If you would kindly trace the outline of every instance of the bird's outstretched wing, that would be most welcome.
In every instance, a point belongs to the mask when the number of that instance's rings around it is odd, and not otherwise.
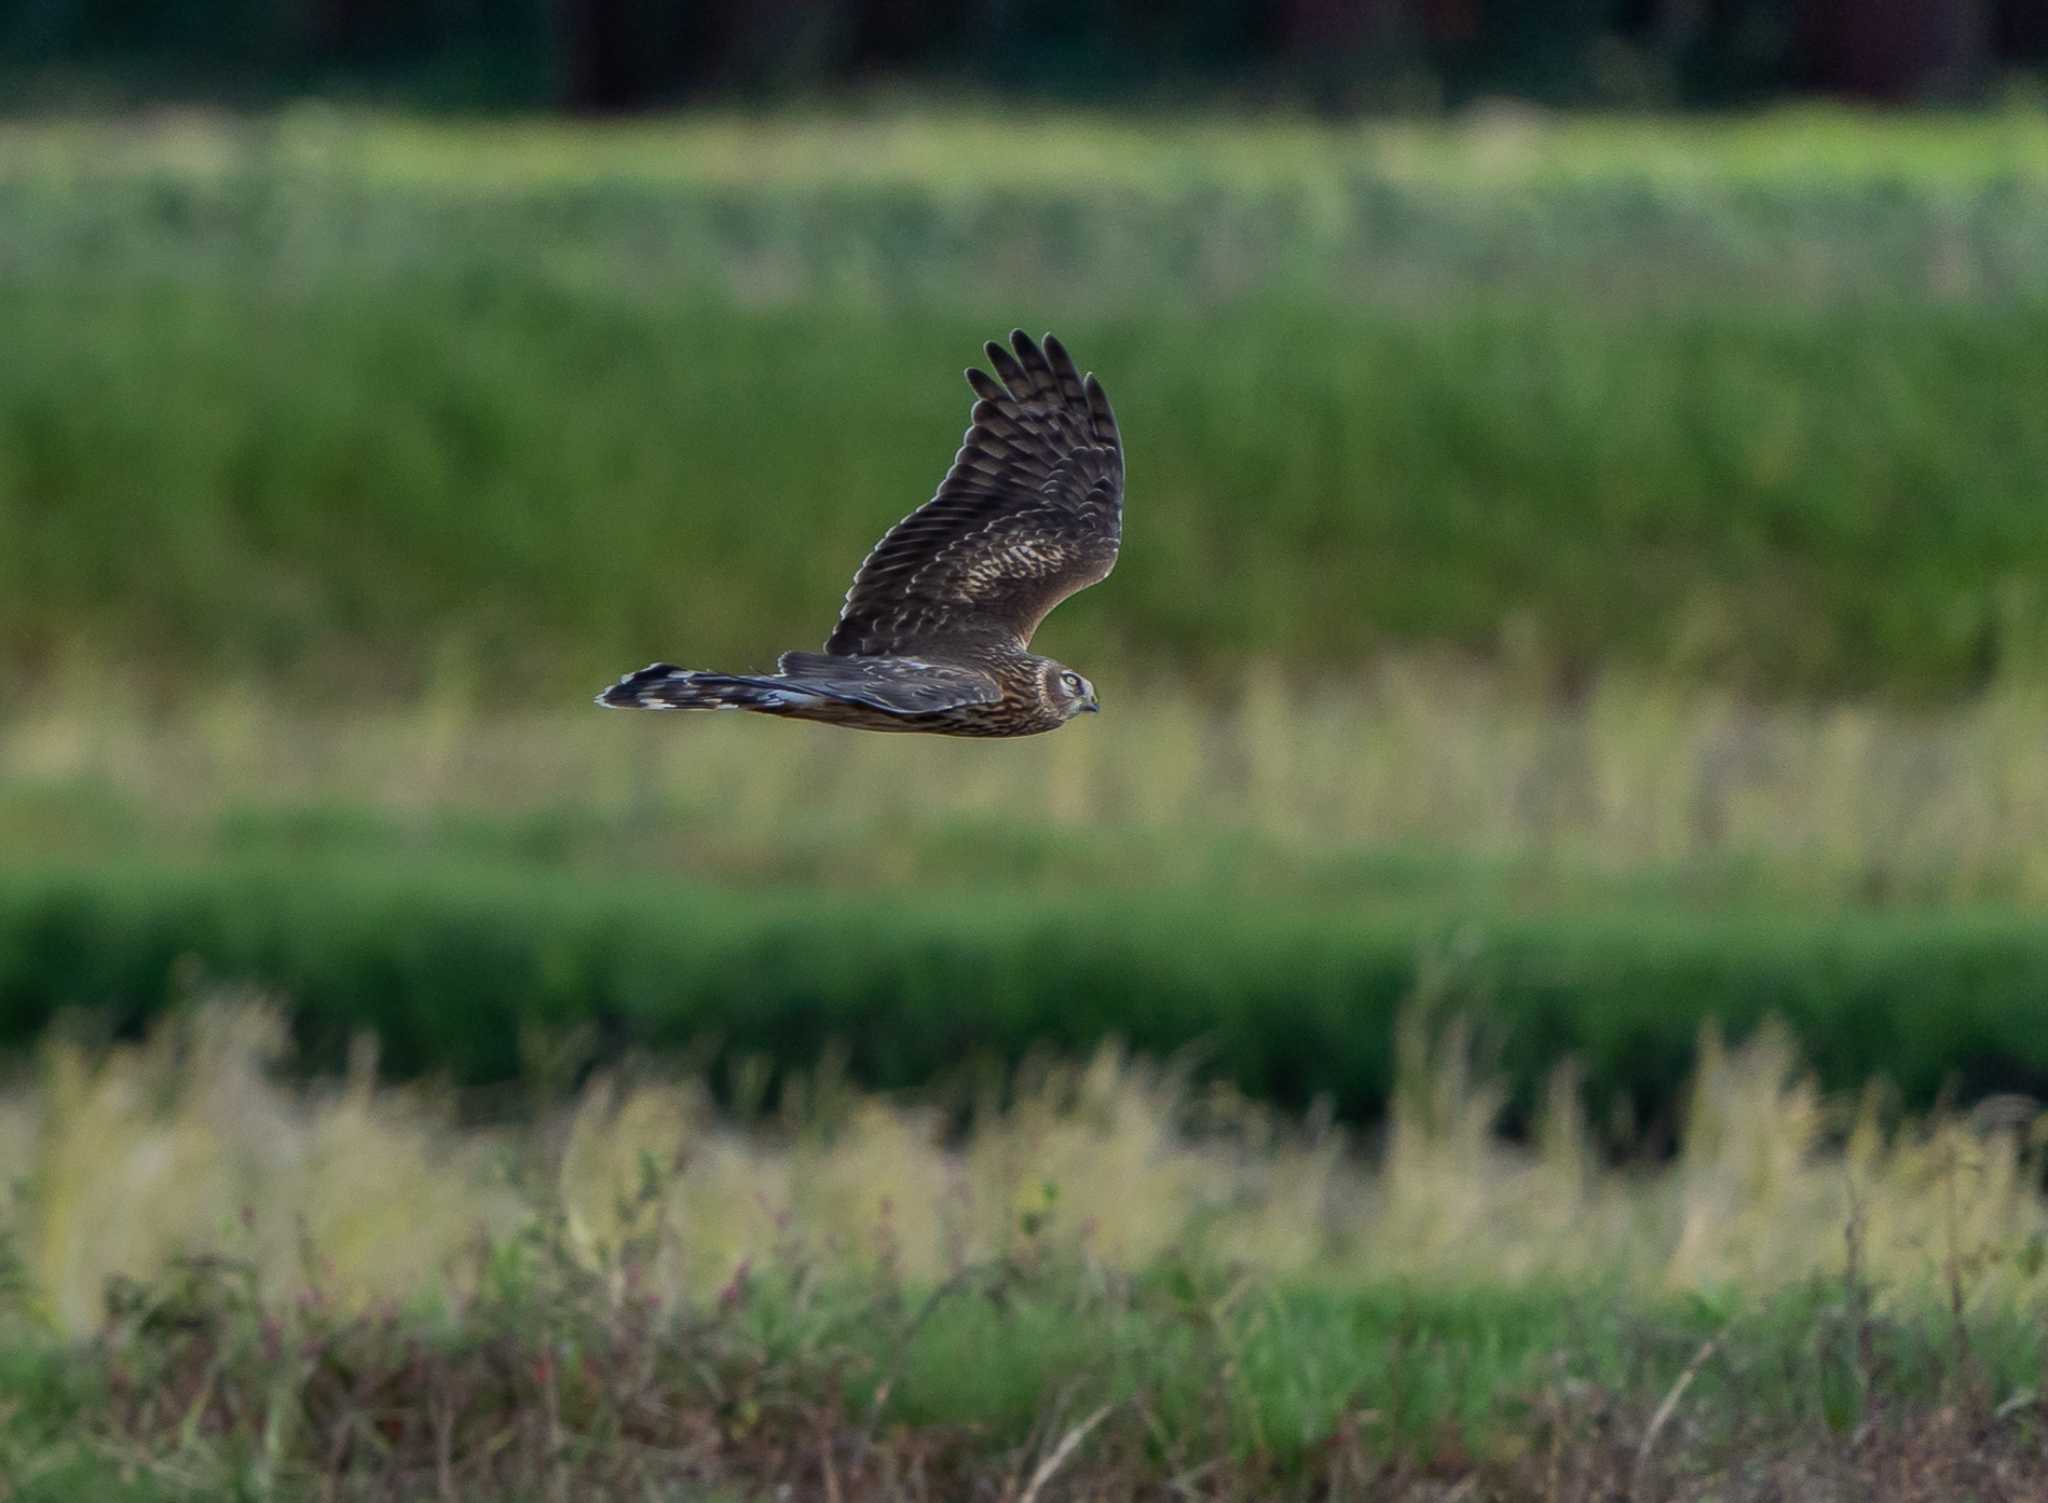
[[[1119,432],[1107,398],[1092,374],[1082,378],[1060,341],[1048,334],[1040,347],[1020,329],[1011,334],[1011,349],[992,342],[985,347],[996,376],[971,368],[966,378],[978,398],[962,445],[934,498],[898,523],[876,545],[856,575],[825,652],[834,655],[905,653],[959,639],[1009,636],[1021,649],[1053,606],[1111,572],[1119,547],[1124,474]]]

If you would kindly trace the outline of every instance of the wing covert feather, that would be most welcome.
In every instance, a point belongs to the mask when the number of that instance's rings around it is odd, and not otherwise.
[[[1006,636],[1022,648],[1046,614],[1064,598],[1106,577],[1115,563],[1120,540],[1124,471],[1120,435],[1108,399],[1093,375],[1082,377],[1062,344],[1048,333],[1041,345],[1017,329],[1008,348],[991,341],[985,350],[995,375],[971,368],[965,376],[976,397],[964,440],[934,497],[887,532],[860,567],[825,651],[832,655],[903,653],[952,640]]]
[[[975,705],[996,703],[1001,697],[1000,687],[989,673],[966,665],[934,663],[911,657],[853,657],[794,651],[783,653],[778,665],[779,680],[762,680],[802,692],[814,692],[895,714],[928,714]]]

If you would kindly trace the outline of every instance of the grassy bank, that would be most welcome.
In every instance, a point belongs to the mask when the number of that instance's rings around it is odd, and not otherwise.
[[[281,1032],[260,1010],[191,1009],[138,1048],[46,1041],[35,1078],[0,1092],[0,1167],[17,1186],[0,1231],[9,1254],[0,1314],[0,1461],[18,1496],[59,1497],[102,1483],[136,1496],[515,1496],[537,1476],[573,1496],[754,1496],[779,1484],[854,1497],[936,1496],[1038,1479],[1039,1497],[1154,1498],[1195,1474],[1206,1498],[1436,1497],[1457,1485],[1498,1498],[1851,1496],[1948,1497],[2015,1486],[2041,1443],[2040,1196],[2029,1120],[2000,1109],[1889,1127],[1873,1112],[1836,1115],[1779,1040],[1706,1059],[1672,1160],[1617,1172],[1593,1154],[1571,1089],[1554,1090],[1545,1133],[1518,1150],[1489,1130],[1499,1095],[1459,1029],[1406,1031],[1399,1109],[1376,1150],[1116,1059],[1020,1074],[952,1133],[919,1101],[865,1097],[824,1073],[733,1118],[709,1111],[702,1083],[643,1068],[591,1081],[579,1101],[467,1123],[446,1093],[382,1085],[366,1055],[343,1081],[285,1088],[270,1075]]]
[[[1389,1287],[1333,1296],[1156,1279],[1104,1289],[1086,1274],[1004,1271],[941,1302],[839,1289],[790,1301],[782,1289],[753,1287],[734,1310],[679,1321],[581,1289],[494,1291],[450,1323],[337,1317],[321,1307],[282,1321],[249,1304],[237,1281],[214,1272],[129,1294],[107,1346],[75,1353],[18,1341],[0,1355],[10,1406],[0,1425],[0,1456],[21,1499],[418,1498],[744,1499],[788,1493],[851,1500],[991,1496],[1132,1501],[1195,1495],[1211,1500],[1435,1500],[1458,1488],[1506,1503],[1709,1497],[1743,1503],[1785,1496],[1919,1500],[2022,1495],[2037,1465],[2044,1418],[2028,1384],[2039,1373],[2039,1327],[2010,1317],[1960,1326],[1936,1316],[1872,1319],[1848,1290],[1820,1289],[1727,1320],[1669,1307],[1621,1311],[1568,1295],[1427,1296]]]
[[[875,166],[834,187],[799,165],[846,149],[830,125],[760,134],[726,121],[614,136],[535,126],[509,135],[300,119],[238,131],[107,136],[18,126],[0,136],[0,194],[14,239],[0,271],[0,661],[14,686],[130,664],[165,687],[249,673],[297,694],[408,693],[456,663],[511,705],[585,686],[659,654],[754,664],[821,637],[852,568],[879,530],[929,493],[965,419],[955,369],[1011,323],[1056,327],[1110,385],[1131,444],[1131,549],[1112,586],[1063,610],[1045,639],[1114,689],[1117,663],[1316,668],[1427,641],[1575,677],[1612,662],[1777,693],[1875,689],[1943,694],[2037,668],[2048,613],[2036,479],[2048,463],[2034,409],[2048,373],[2048,174],[2025,118],[1972,132],[1931,125],[1886,173],[1821,120],[1769,150],[1741,132],[1413,137],[1250,129],[1240,138],[1051,121],[1054,137],[1099,143],[1051,181],[1029,151],[971,152],[988,127],[941,121],[868,127]]]

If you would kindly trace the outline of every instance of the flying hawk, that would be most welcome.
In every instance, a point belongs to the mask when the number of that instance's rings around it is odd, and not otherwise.
[[[888,531],[861,564],[823,652],[784,652],[774,674],[732,674],[657,663],[623,678],[598,696],[599,705],[646,709],[737,709],[871,730],[991,737],[1041,734],[1100,706],[1087,678],[1027,648],[1035,628],[1061,600],[1109,575],[1119,549],[1124,475],[1119,432],[1108,401],[1094,375],[1081,376],[1061,343],[1049,333],[1040,345],[1017,329],[1008,349],[992,341],[985,347],[996,376],[969,368],[965,377],[976,396],[970,428],[935,496]]]

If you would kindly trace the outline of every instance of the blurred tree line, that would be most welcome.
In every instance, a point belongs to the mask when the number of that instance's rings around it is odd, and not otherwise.
[[[2048,64],[2048,0],[1200,0],[1163,6],[1143,0],[513,0],[0,0],[0,67],[19,106],[85,80],[100,80],[134,96],[251,100],[314,89],[392,95],[418,103],[624,112],[715,98],[765,101],[879,83],[961,88],[1088,103],[1155,103],[1216,94],[1337,111],[1424,110],[1500,95],[1559,105],[1713,106],[1812,92],[1904,103],[1977,98],[2008,74]]]

